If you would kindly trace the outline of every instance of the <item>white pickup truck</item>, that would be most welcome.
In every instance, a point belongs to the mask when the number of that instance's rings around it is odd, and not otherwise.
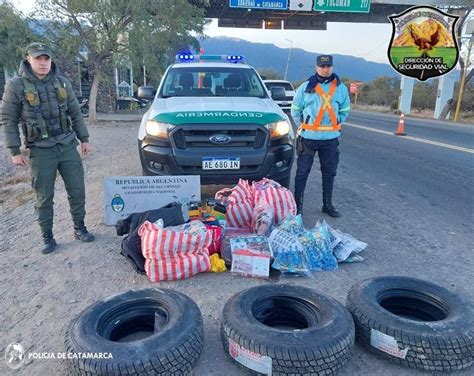
[[[280,100],[276,100],[276,102],[282,109],[286,113],[291,113],[291,107],[295,93],[295,89],[289,81],[281,80],[263,80],[264,84],[269,92],[273,87],[283,87],[285,91],[285,98]]]
[[[144,175],[201,175],[201,184],[220,184],[235,183],[241,178],[252,181],[268,177],[288,187],[294,155],[294,133],[289,118],[269,95],[255,69],[243,62],[241,56],[201,55],[179,54],[176,63],[168,68],[155,95],[151,87],[139,87],[139,97],[154,101],[143,117],[138,134],[138,144],[141,163]],[[284,97],[283,90],[279,87],[280,94],[276,99]]]

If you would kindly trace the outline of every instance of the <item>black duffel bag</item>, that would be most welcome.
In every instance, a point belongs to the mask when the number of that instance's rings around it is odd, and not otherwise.
[[[140,213],[134,213],[125,219],[117,222],[115,226],[117,235],[121,236],[126,234],[130,234],[122,240],[121,247],[121,254],[127,257],[132,263],[138,272],[144,274],[145,272],[144,266],[145,260],[141,251],[141,240],[138,234],[138,230],[145,221],[154,222],[161,218],[164,221],[164,227],[180,225],[185,222],[183,216],[181,204],[175,203],[171,203],[158,209],[148,211]]]

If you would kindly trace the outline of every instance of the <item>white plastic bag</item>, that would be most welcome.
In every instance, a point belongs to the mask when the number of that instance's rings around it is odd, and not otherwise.
[[[336,246],[333,251],[335,255],[339,262],[352,262],[363,261],[363,257],[354,257],[359,253],[367,247],[367,244],[354,238],[352,235],[340,232],[336,230],[339,234],[341,240]]]

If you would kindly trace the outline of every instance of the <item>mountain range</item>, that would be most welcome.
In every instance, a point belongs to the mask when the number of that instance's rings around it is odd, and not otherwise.
[[[417,46],[420,42],[424,43],[429,42],[430,45],[440,47],[456,47],[453,38],[440,21],[428,19],[421,23],[422,24],[411,23],[406,26],[403,31],[393,42],[393,46],[400,47],[404,47]]]
[[[281,48],[269,43],[255,43],[237,38],[221,37],[214,37],[199,41],[206,54],[222,54],[243,55],[246,62],[257,69],[262,68],[271,68],[280,73],[283,78],[288,58],[289,48]],[[385,64],[368,61],[362,58],[347,55],[333,54],[334,58],[335,72],[341,77],[345,77],[366,82],[380,76],[398,77],[400,75],[393,70],[389,64]],[[293,82],[307,79],[310,75],[314,74],[314,70],[316,58],[320,53],[312,52],[297,48],[292,48],[290,62],[288,68],[287,79]]]

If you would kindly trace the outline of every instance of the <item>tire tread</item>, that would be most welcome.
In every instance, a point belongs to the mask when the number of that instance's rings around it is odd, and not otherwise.
[[[269,356],[272,360],[272,375],[294,375],[298,374],[315,375],[333,375],[348,361],[352,354],[353,350],[355,335],[353,326],[348,325],[348,330],[339,336],[332,339],[332,343],[326,346],[322,345],[317,347],[291,348],[285,348],[284,345],[276,345],[268,343],[261,343],[247,336],[239,331],[235,324],[229,318],[225,307],[221,322],[221,338],[224,350],[228,356],[232,359],[229,353],[229,340],[231,339],[238,344],[246,349],[264,356]],[[256,372],[245,367],[239,363],[237,363],[242,369],[255,374]]]
[[[356,329],[356,340],[372,352],[386,358],[408,367],[430,371],[441,371],[448,372],[461,370],[471,366],[473,362],[474,336],[472,332],[456,337],[436,335],[436,336],[425,333],[413,334],[386,325],[373,318],[369,318],[368,313],[355,296],[355,292],[351,290],[348,295],[347,302],[347,307],[353,316]],[[405,359],[392,356],[370,345],[371,328],[379,331],[395,338],[400,347],[409,349]]]

